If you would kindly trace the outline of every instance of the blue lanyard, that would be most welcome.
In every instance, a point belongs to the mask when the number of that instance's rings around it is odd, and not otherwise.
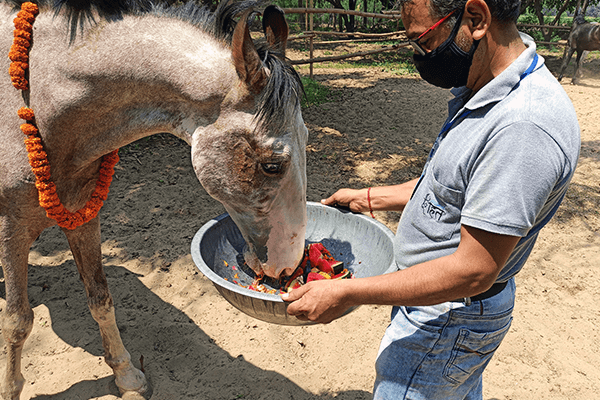
[[[535,53],[534,58],[531,64],[528,68],[520,77],[520,78],[519,82],[529,75],[530,74],[531,74],[537,65],[538,57],[537,53]]]
[[[456,121],[462,118],[462,120],[466,119],[473,110],[469,109],[465,109],[463,112],[456,117],[447,121],[442,128],[435,141],[431,149],[426,162],[426,166],[431,159],[437,150],[441,141],[446,134],[452,127]],[[531,74],[537,65],[538,56],[535,52],[533,60],[529,67],[524,71],[524,73],[520,76],[519,83],[526,77]],[[425,167],[411,195],[411,199],[414,194],[419,186],[425,174]]]

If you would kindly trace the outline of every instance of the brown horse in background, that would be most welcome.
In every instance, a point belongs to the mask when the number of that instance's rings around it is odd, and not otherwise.
[[[563,60],[559,76],[558,81],[562,80],[564,72],[568,65],[574,52],[577,52],[576,64],[571,84],[577,84],[580,76],[580,68],[588,51],[600,50],[600,24],[595,22],[586,22],[583,16],[579,14],[574,17],[573,23],[573,27],[569,35],[568,41],[568,45],[565,49],[563,56]]]

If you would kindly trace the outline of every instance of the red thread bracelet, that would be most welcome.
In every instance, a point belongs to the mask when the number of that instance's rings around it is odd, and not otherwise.
[[[371,188],[370,186],[367,190],[367,195],[368,203],[370,214],[372,218],[375,218],[373,212],[372,205],[371,207],[371,203],[370,192]]]

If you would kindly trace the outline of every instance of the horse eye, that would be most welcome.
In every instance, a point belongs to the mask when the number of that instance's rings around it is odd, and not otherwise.
[[[262,163],[261,166],[264,173],[268,175],[275,175],[280,173],[282,169],[282,167],[281,163]]]

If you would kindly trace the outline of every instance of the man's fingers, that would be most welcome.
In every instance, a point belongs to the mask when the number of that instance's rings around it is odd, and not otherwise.
[[[334,193],[334,194],[326,199],[322,199],[321,202],[322,204],[327,205],[334,205],[338,202],[337,201],[335,198],[336,193]]]
[[[306,285],[304,285],[297,288],[290,291],[291,292],[281,294],[281,298],[286,302],[293,302],[299,299],[303,296],[307,289],[306,290]]]

